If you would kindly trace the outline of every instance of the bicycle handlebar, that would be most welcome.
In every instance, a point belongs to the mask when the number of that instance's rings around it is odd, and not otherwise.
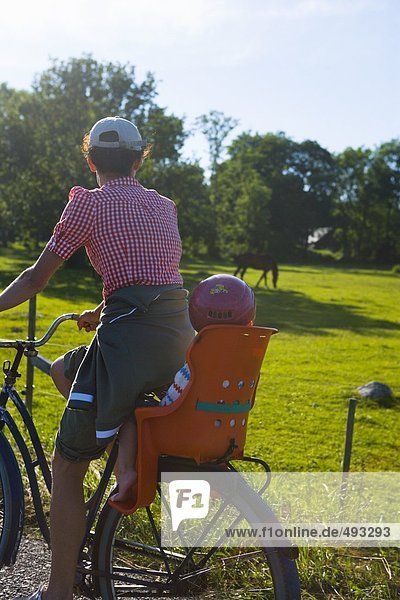
[[[77,321],[80,315],[76,313],[67,313],[62,315],[55,319],[46,332],[43,337],[38,340],[0,340],[0,348],[17,348],[21,346],[21,345],[33,347],[38,347],[44,345],[52,336],[59,325],[63,322],[69,320],[73,320]]]

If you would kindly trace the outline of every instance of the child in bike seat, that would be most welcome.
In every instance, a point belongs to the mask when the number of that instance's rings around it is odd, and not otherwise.
[[[256,311],[255,299],[253,291],[245,282],[235,276],[224,274],[218,274],[201,281],[194,289],[189,300],[189,315],[193,328],[198,332],[208,325],[224,324],[233,325],[253,325]],[[135,464],[136,460],[136,426],[133,418],[122,426],[119,432],[119,447],[116,474],[118,483],[118,492],[111,497],[113,501],[123,501],[130,497],[132,486],[136,480]],[[186,361],[176,374],[173,382],[160,402],[160,406],[167,406],[178,400],[189,382],[191,374]]]

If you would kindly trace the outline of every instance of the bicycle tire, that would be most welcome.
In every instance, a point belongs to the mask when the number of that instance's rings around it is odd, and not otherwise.
[[[138,512],[128,516],[122,515],[109,505],[105,505],[100,516],[95,535],[92,559],[92,567],[97,574],[95,578],[95,588],[103,600],[113,600],[124,597],[149,598],[160,593],[169,595],[174,598],[178,596],[188,598],[192,597],[223,600],[258,598],[281,600],[300,600],[300,583],[296,564],[283,549],[267,547],[231,549],[237,566],[240,558],[238,552],[244,552],[246,563],[246,585],[245,589],[239,575],[237,583],[231,572],[227,578],[225,572],[225,563],[231,559],[224,549],[216,550],[210,558],[213,562],[198,570],[196,563],[197,558],[186,565],[185,571],[173,582],[174,574],[181,564],[190,549],[181,549],[177,552],[169,552],[168,560],[172,575],[165,573],[165,559],[155,545],[143,544],[137,540],[138,535],[125,533],[142,527],[145,521]],[[236,495],[234,500],[229,503],[244,516],[249,523],[264,523],[266,505],[258,498],[258,504],[250,508],[246,499]],[[253,570],[262,571],[262,584],[255,588],[249,584],[249,573],[248,562],[251,557]],[[222,569],[222,576],[217,583],[209,580],[209,573],[213,576]],[[206,549],[199,548],[200,557],[204,557]]]
[[[2,432],[0,432],[0,567],[14,565],[22,536],[24,516],[24,496],[21,475],[15,455],[8,441]]]

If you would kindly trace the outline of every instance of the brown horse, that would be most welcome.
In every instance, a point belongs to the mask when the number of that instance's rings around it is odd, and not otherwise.
[[[272,279],[274,288],[277,288],[278,273],[278,269],[276,261],[272,255],[267,254],[244,253],[234,257],[237,268],[234,274],[235,276],[239,275],[242,280],[248,267],[264,271],[261,276],[256,285],[257,288],[263,278],[265,286],[267,286],[267,273],[272,270]]]

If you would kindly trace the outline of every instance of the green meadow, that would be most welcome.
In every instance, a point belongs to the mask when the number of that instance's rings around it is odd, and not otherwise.
[[[246,449],[248,454],[262,457],[274,471],[341,471],[349,397],[358,397],[350,470],[375,471],[400,471],[400,379],[399,375],[400,333],[399,303],[400,293],[400,276],[389,271],[339,266],[281,265],[277,289],[260,287],[256,289],[257,309],[256,325],[276,327],[280,333],[271,339],[264,364],[255,406],[251,412]],[[361,599],[386,600],[400,598],[400,565],[398,549],[331,549],[317,550],[301,550],[299,563],[305,599]],[[77,312],[97,304],[101,296],[100,280],[88,270],[83,271],[62,267],[37,300],[37,337],[41,336],[55,317],[66,312]],[[49,456],[64,403],[48,377],[36,370],[33,415]],[[51,340],[40,352],[51,360],[73,346],[90,341],[88,334],[77,331],[75,323],[68,322],[61,325]],[[28,303],[0,315],[0,339],[26,338]],[[32,255],[21,249],[15,248],[1,251],[0,288],[4,288],[21,269],[31,263]],[[186,287],[190,290],[200,279],[217,272],[233,272],[233,264],[186,260],[182,266]],[[375,379],[389,385],[394,393],[393,402],[364,401],[358,394],[357,387]],[[245,280],[254,286],[260,273],[249,269]],[[3,361],[12,356],[12,352],[1,350],[0,357]],[[18,389],[24,387],[24,372]]]

